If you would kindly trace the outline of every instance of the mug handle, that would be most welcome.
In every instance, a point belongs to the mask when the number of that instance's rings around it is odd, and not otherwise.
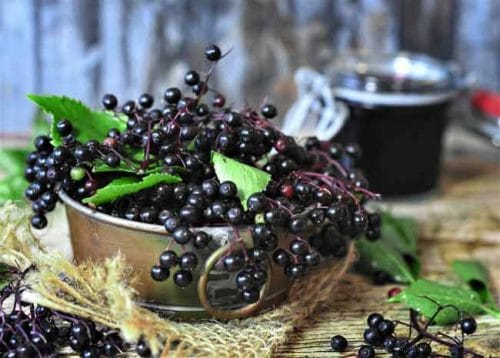
[[[269,289],[270,285],[272,271],[271,268],[272,265],[268,264],[266,271],[268,278],[260,291],[259,299],[255,302],[233,310],[222,310],[214,307],[209,300],[207,292],[208,276],[215,265],[228,249],[229,245],[221,247],[212,253],[206,261],[198,282],[198,296],[202,305],[209,314],[215,318],[227,320],[228,319],[243,318],[255,314],[260,308]]]

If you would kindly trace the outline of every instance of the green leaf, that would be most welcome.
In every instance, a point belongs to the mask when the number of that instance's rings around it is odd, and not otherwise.
[[[220,182],[231,181],[235,183],[238,189],[238,195],[244,209],[247,210],[247,199],[253,194],[265,190],[268,184],[271,179],[271,175],[259,169],[239,162],[233,159],[227,157],[220,153],[212,151],[212,160],[217,177]]]
[[[4,178],[0,180],[0,204],[2,204],[9,200],[12,200],[13,195],[12,190],[10,184],[10,178]]]
[[[366,271],[370,272],[383,271],[391,276],[396,282],[407,283],[415,281],[416,277],[412,273],[410,268],[404,260],[399,252],[389,246],[384,245],[379,242],[373,242],[363,239],[356,242],[356,248],[360,256],[360,260],[363,266],[367,266]]]
[[[140,161],[144,160],[144,151],[142,150],[137,150],[132,153],[131,152],[131,157],[135,160]]]
[[[388,234],[393,235],[394,237],[398,236],[400,240],[393,241],[393,245],[401,251],[413,253],[416,253],[417,247],[418,227],[418,223],[413,218],[398,216],[397,218],[388,212],[382,212],[381,214],[382,222],[386,223],[387,227]]]
[[[24,172],[26,156],[28,155],[29,151],[25,149],[0,149],[0,170],[8,174],[18,174],[22,176]]]
[[[395,281],[403,283],[409,283],[415,281],[418,277],[420,270],[420,262],[416,254],[417,224],[413,219],[395,217],[387,213],[382,213],[381,237],[376,241],[370,241],[366,239],[361,239],[356,242],[356,248],[359,254],[361,270],[368,273],[373,273],[379,271],[383,271],[391,276]]]
[[[72,123],[77,139],[83,143],[91,139],[102,141],[106,136],[110,129],[115,128],[121,131],[126,129],[126,122],[120,117],[116,117],[108,112],[98,111],[93,111],[81,102],[77,100],[62,96],[50,96],[28,95],[28,98],[38,105],[46,112],[53,116],[51,128],[51,135],[53,144],[57,146],[62,144],[62,140],[56,129],[57,120],[64,118]]]
[[[485,303],[494,308],[496,306],[495,301],[489,289],[489,276],[486,268],[479,261],[469,260],[456,260],[451,264],[454,271],[461,280],[467,284],[469,288],[477,292],[481,299],[482,303]]]
[[[83,199],[83,203],[91,203],[95,205],[99,205],[103,203],[109,202],[121,197],[143,190],[161,183],[178,183],[182,180],[178,177],[166,174],[151,174],[142,178],[136,177],[124,177],[113,180],[107,185],[97,190],[93,196]]]
[[[0,180],[0,203],[4,203],[9,200],[16,201],[23,200],[24,196],[24,192],[28,184],[22,175],[18,174],[12,174]]]
[[[457,321],[460,317],[459,311],[472,315],[484,313],[488,313],[500,319],[500,312],[489,308],[481,304],[481,299],[477,293],[469,289],[460,288],[446,285],[422,279],[413,282],[413,283],[399,294],[389,299],[388,302],[398,302],[403,303],[428,318],[432,318],[437,311],[439,306],[451,305],[454,307],[447,307],[440,311],[438,315],[434,318],[433,322],[439,325],[451,324]]]
[[[194,139],[190,141],[186,147],[186,150],[190,152],[194,151],[196,149],[195,140],[196,139]]]

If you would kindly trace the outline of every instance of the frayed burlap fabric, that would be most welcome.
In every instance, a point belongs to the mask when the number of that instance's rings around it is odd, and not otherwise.
[[[136,342],[141,338],[147,341],[153,351],[162,356],[183,357],[187,356],[206,357],[260,357],[271,356],[278,346],[285,342],[289,333],[296,328],[301,326],[316,309],[330,300],[336,285],[347,269],[354,256],[352,247],[345,260],[337,265],[297,283],[290,290],[287,302],[277,308],[254,317],[226,322],[211,320],[199,321],[195,323],[179,322],[165,319],[135,304],[136,293],[131,287],[131,273],[122,257],[110,258],[100,265],[96,265],[91,262],[75,265],[59,254],[45,251],[33,238],[28,229],[27,212],[12,204],[6,204],[0,211],[0,262],[23,269],[33,265],[36,269],[30,272],[26,278],[27,283],[31,290],[27,297],[36,303],[71,314],[77,315],[120,330],[124,339],[129,342]]]

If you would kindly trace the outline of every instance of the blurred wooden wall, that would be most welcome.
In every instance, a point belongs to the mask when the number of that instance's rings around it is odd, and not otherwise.
[[[231,54],[221,62],[215,77],[216,84],[233,102],[257,105],[268,95],[284,109],[293,99],[293,85],[291,74],[298,65],[320,66],[337,54],[350,48],[364,48],[374,51],[386,51],[403,49],[429,53],[443,59],[456,58],[467,70],[474,71],[480,84],[500,91],[500,0],[281,0],[63,0],[0,0],[0,132],[26,132],[33,114],[33,108],[25,98],[25,94],[33,92],[63,94],[79,98],[96,106],[104,92],[115,92],[121,99],[134,98],[145,90],[158,95],[169,85],[179,85],[184,72],[189,68],[208,69],[201,52],[208,43],[216,42],[225,50],[232,48]]]

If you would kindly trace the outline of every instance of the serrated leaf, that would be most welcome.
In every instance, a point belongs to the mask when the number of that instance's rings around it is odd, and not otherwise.
[[[71,122],[78,140],[84,142],[92,139],[102,141],[106,136],[110,129],[115,128],[121,131],[126,129],[126,122],[122,119],[107,112],[101,111],[94,111],[89,108],[80,101],[63,96],[50,96],[28,95],[28,98],[38,105],[46,112],[53,116],[51,127],[51,131],[52,143],[57,146],[62,144],[62,140],[56,129],[57,120],[64,118]]]
[[[259,169],[242,163],[227,157],[220,153],[213,151],[211,157],[217,177],[220,182],[231,181],[235,183],[238,189],[238,196],[244,209],[247,210],[247,199],[253,194],[265,190],[268,184],[271,179],[271,175]]]
[[[440,306],[450,305],[454,307],[443,308],[434,319],[433,322],[439,325],[451,324],[457,321],[460,317],[460,311],[470,315],[474,315],[484,313],[488,313],[500,319],[500,312],[488,308],[481,304],[481,300],[478,294],[472,290],[450,286],[422,279],[414,282],[399,294],[387,300],[393,303],[398,302],[403,303],[410,308],[415,310],[428,318],[432,318]]]
[[[107,185],[97,190],[93,196],[81,200],[85,203],[91,203],[95,205],[98,205],[112,201],[124,196],[129,195],[161,183],[178,183],[182,180],[178,177],[166,174],[151,174],[141,178],[133,176],[119,178],[112,181]]]
[[[489,284],[489,277],[487,269],[479,261],[471,260],[455,260],[452,264],[453,270],[462,281],[467,284],[469,288],[477,292],[481,299],[482,303],[486,303],[492,307],[496,307],[495,301],[490,291]]]
[[[413,219],[395,217],[387,213],[382,213],[381,237],[376,241],[370,241],[366,239],[361,239],[356,242],[356,248],[359,254],[360,260],[359,268],[368,273],[373,273],[379,271],[383,271],[391,276],[395,281],[403,283],[409,283],[415,281],[418,277],[420,270],[420,262],[416,254],[416,250],[417,228],[416,223]]]

